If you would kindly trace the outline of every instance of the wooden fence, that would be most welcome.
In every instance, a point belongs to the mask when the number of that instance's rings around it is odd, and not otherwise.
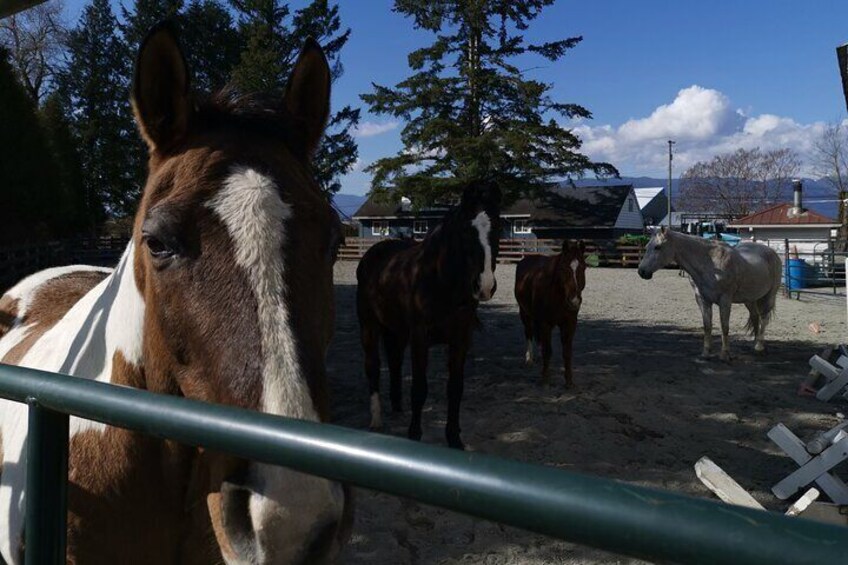
[[[4,247],[0,247],[0,292],[24,277],[39,270],[47,268],[75,264],[110,266],[114,265],[127,245],[128,239],[124,238],[102,237],[100,238],[78,238],[42,244]]]
[[[94,238],[81,238],[28,246],[0,247],[0,291],[32,273],[45,268],[75,264],[110,266],[115,265],[128,242],[128,238],[108,237]],[[636,267],[641,259],[643,250],[640,246],[620,245],[613,241],[587,241],[587,255],[596,255],[598,266],[611,267]],[[527,255],[556,253],[559,249],[562,241],[551,239],[501,239],[498,261],[502,263],[516,263]],[[379,240],[375,238],[359,238],[349,237],[340,249],[339,260],[358,261],[371,246]]]
[[[643,251],[642,246],[626,245],[620,245],[613,241],[586,241],[587,255],[595,255],[598,259],[598,266],[613,267],[636,267],[641,259]],[[527,255],[556,253],[560,248],[562,240],[546,239],[526,239],[501,239],[498,263],[516,263]],[[370,247],[381,239],[375,238],[346,238],[345,244],[341,248],[339,252],[339,260],[347,260],[358,261]]]

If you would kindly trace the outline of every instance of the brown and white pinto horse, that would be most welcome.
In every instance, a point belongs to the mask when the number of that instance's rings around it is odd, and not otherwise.
[[[393,411],[401,412],[402,398],[401,386],[403,358],[407,344],[411,344],[412,378],[412,415],[408,435],[411,439],[421,440],[421,413],[428,391],[427,376],[428,350],[431,345],[446,343],[449,349],[448,408],[446,435],[449,446],[460,449],[464,447],[460,438],[459,411],[463,390],[464,366],[473,331],[477,324],[476,310],[479,302],[489,300],[496,290],[494,272],[499,246],[500,191],[494,184],[471,184],[465,190],[459,206],[420,243],[410,240],[385,240],[374,245],[366,253],[357,268],[357,304],[366,375],[368,379],[371,402],[371,429],[382,428],[379,392],[380,368],[379,343],[383,341],[390,374],[390,394]]]
[[[543,384],[550,384],[549,367],[552,350],[551,343],[552,332],[555,325],[560,328],[565,381],[567,387],[573,386],[572,358],[573,339],[576,330],[577,318],[582,301],[582,291],[585,287],[585,244],[581,241],[576,243],[565,241],[559,254],[552,256],[527,256],[519,262],[516,269],[515,296],[518,303],[526,340],[526,363],[533,364],[535,342],[541,344],[543,361],[542,372]]]
[[[200,103],[191,94],[187,64],[168,25],[156,26],[142,44],[136,64],[133,99],[138,126],[150,149],[149,174],[129,245],[115,271],[76,266],[43,271],[20,282],[0,299],[0,358],[3,362],[313,421],[328,419],[325,355],[333,329],[333,261],[341,226],[310,173],[310,161],[328,117],[330,73],[320,46],[309,40],[295,65],[285,96],[270,102],[226,93]],[[320,563],[334,560],[346,536],[351,515],[346,490],[339,484],[281,468],[257,464],[72,417],[71,425],[68,545],[69,564],[261,564]],[[0,484],[0,554],[9,563],[22,563],[27,419],[24,405],[1,401],[2,462]]]

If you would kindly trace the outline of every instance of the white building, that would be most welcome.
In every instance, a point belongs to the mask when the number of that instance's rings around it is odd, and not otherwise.
[[[795,185],[795,197],[793,203],[778,204],[734,221],[729,227],[738,229],[738,235],[744,240],[764,243],[775,249],[783,258],[788,240],[789,253],[810,260],[815,260],[815,254],[827,252],[840,225],[838,221],[808,209],[803,208],[800,182]]]
[[[658,226],[662,224],[666,217],[668,212],[667,208],[668,202],[665,189],[664,187],[647,187],[645,188],[634,188],[634,192],[636,196],[639,208],[642,214],[644,220],[645,226],[650,228]]]

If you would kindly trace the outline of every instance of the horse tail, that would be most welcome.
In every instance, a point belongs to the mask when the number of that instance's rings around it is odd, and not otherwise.
[[[776,301],[772,298],[771,300],[767,300],[764,310],[760,314],[761,324],[768,324],[773,316],[776,304]]]
[[[745,326],[745,331],[750,334],[755,336],[759,327],[764,322],[764,317],[760,310],[760,303],[758,301],[754,303],[754,312],[749,312],[749,316]]]
[[[773,286],[764,297],[754,302],[754,312],[749,313],[749,317],[745,327],[746,331],[755,336],[757,329],[769,324],[776,308],[776,296],[779,290],[781,281],[781,272],[778,270],[777,273],[774,277]],[[780,262],[777,268],[780,269]]]

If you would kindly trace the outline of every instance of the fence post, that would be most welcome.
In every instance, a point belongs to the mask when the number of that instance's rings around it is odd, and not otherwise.
[[[789,289],[790,285],[789,264],[789,242],[788,238],[784,240],[784,262],[783,266],[784,270],[784,296],[787,298],[791,298],[791,293]]]
[[[26,471],[27,481],[25,531],[25,565],[65,564],[66,560],[68,458],[69,415],[42,408],[35,399],[29,398],[28,405],[27,467]]]

